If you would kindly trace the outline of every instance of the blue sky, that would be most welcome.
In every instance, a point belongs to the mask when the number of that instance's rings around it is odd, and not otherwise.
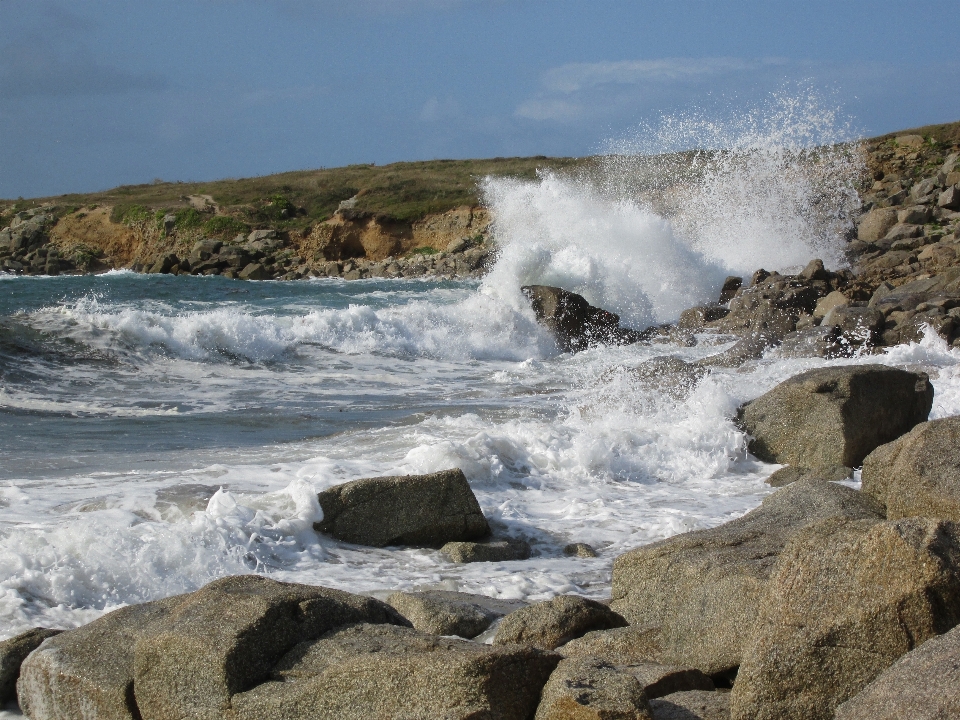
[[[771,92],[800,85],[814,87],[851,118],[858,133],[871,135],[924,124],[960,120],[960,63],[950,2],[776,2],[493,0],[183,0],[0,0],[0,198],[98,190],[153,180],[204,180],[346,164],[426,159],[530,155],[582,155],[596,152],[606,141],[694,107],[735,109],[760,105]]]

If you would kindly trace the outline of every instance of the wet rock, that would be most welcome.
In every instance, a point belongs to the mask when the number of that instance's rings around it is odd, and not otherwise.
[[[648,698],[652,699],[678,692],[694,690],[716,690],[713,682],[708,676],[696,669],[667,666],[652,662],[644,662],[618,667],[620,671],[632,675],[638,679]]]
[[[926,641],[900,658],[855,696],[838,706],[835,720],[943,720],[960,717],[960,627]]]
[[[828,311],[823,318],[821,326],[828,327],[833,326],[838,328],[849,342],[858,345],[871,345],[875,343],[884,325],[884,316],[876,307],[858,306],[848,304],[835,306]]]
[[[186,597],[158,623],[153,633],[138,639],[134,653],[134,694],[143,720],[158,720],[176,717],[217,718],[229,716],[234,694],[266,680],[279,659],[298,643],[316,638],[332,629],[357,622],[407,624],[405,620],[390,606],[375,599],[324,588],[275,582],[258,576],[239,576],[217,581]]]
[[[894,661],[923,641],[953,627],[960,619],[960,528],[952,523],[921,518],[882,521],[830,518],[800,531],[784,550],[766,592],[752,637],[746,647],[732,694],[731,717],[735,720],[832,720],[837,705],[856,695]]]
[[[473,638],[481,634],[496,620],[526,605],[523,601],[499,600],[480,595],[448,591],[424,591],[420,592],[399,592],[393,594],[386,600],[419,631],[445,636],[454,635],[466,638]]]
[[[635,665],[659,661],[663,654],[663,645],[659,627],[653,626],[629,625],[624,627],[591,631],[556,648],[557,652],[566,657],[598,657],[616,666]]]
[[[627,626],[627,620],[602,603],[578,596],[562,595],[547,601],[528,606],[505,616],[501,622],[493,642],[498,645],[513,643],[527,644],[550,650],[558,647],[593,630],[599,630]]]
[[[630,374],[643,385],[675,397],[682,397],[697,386],[700,381],[707,373],[708,369],[699,363],[691,363],[674,356],[659,356],[650,359],[629,370]]]
[[[799,278],[808,282],[821,280],[824,281],[830,279],[830,274],[825,268],[822,259],[815,259],[810,261],[806,267],[799,273]]]
[[[538,321],[552,332],[561,348],[568,352],[576,352],[597,344],[627,344],[639,341],[642,337],[639,333],[619,327],[619,315],[592,306],[581,296],[556,287],[540,285],[523,286],[521,290],[530,301]]]
[[[725,280],[718,299],[718,304],[723,305],[729,302],[737,293],[743,285],[743,278],[736,276],[728,276]]]
[[[564,555],[585,558],[594,558],[598,556],[597,552],[591,545],[584,543],[572,543],[564,546],[563,551]]]
[[[742,406],[738,412],[738,421],[751,438],[749,450],[762,460],[806,467],[822,467],[832,465],[858,466],[873,449],[898,437],[926,418],[932,405],[933,389],[925,373],[914,373],[878,365],[813,369],[790,378],[759,398]]]
[[[881,519],[881,509],[873,499],[847,487],[825,482],[805,480],[794,483],[767,497],[760,507],[735,520],[715,528],[686,533],[630,551],[614,560],[611,607],[633,625],[659,629],[657,636],[652,629],[646,632],[647,659],[670,665],[696,668],[711,676],[737,667],[758,615],[762,594],[780,552],[793,535],[810,523],[829,516]]]
[[[852,476],[852,468],[840,465],[836,465],[813,469],[793,466],[788,465],[774,472],[765,482],[773,487],[783,487],[802,480],[839,481],[847,479]]]
[[[472,540],[490,534],[489,526],[462,471],[454,469],[425,475],[397,476],[361,479],[330,488],[319,494],[319,501],[324,514],[323,520],[314,525],[316,530],[348,542],[379,547],[393,545],[440,546],[448,542]]]
[[[261,263],[250,263],[241,270],[238,274],[238,278],[244,280],[264,280],[269,279],[269,274]]]
[[[170,273],[172,268],[180,263],[176,254],[172,253],[168,253],[156,260],[156,261],[147,272],[153,274],[157,274],[161,273],[165,274]]]
[[[960,521],[960,415],[922,423],[893,442],[878,447],[864,460],[862,475],[862,491],[877,499],[886,509],[887,517],[891,519],[920,516]]]
[[[16,697],[16,683],[20,673],[21,665],[28,655],[36,649],[48,638],[58,635],[62,631],[37,627],[4,641],[0,641],[0,707]]]
[[[305,718],[336,718],[340,720],[368,720],[372,718],[496,718],[504,720],[526,720],[534,715],[542,689],[561,657],[527,646],[493,646],[437,636],[394,626],[360,624],[334,631],[316,641],[301,643],[277,664],[270,681],[233,697],[237,720],[301,720]]]
[[[708,305],[690,308],[682,312],[677,322],[677,327],[687,330],[693,331],[697,331],[703,328],[706,323],[718,320],[729,314],[729,310],[721,306],[717,306]]]
[[[544,687],[535,720],[652,720],[648,699],[639,680],[630,674],[620,672],[609,664],[594,658],[574,658],[561,661]]]
[[[826,358],[848,357],[853,354],[854,349],[850,342],[844,336],[839,327],[831,325],[823,325],[799,329],[786,335],[776,351],[780,357],[787,358],[817,357]]]
[[[524,540],[496,540],[484,542],[459,541],[446,543],[440,549],[451,561],[459,563],[486,562],[499,562],[519,560],[527,560],[531,555],[531,548]]]
[[[874,242],[886,236],[887,232],[897,223],[897,211],[892,208],[879,208],[870,211],[863,216],[858,225],[858,239],[865,242]]]
[[[650,702],[654,720],[730,720],[730,694],[726,692],[687,691],[672,694]]]
[[[829,312],[835,308],[848,305],[850,304],[850,300],[841,291],[832,291],[817,302],[812,314],[814,318],[821,319]]]

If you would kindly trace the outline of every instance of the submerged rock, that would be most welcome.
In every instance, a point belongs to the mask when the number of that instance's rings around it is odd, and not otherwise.
[[[383,625],[358,624],[331,632],[320,639],[299,644],[278,663],[269,681],[234,697],[237,720],[302,720],[309,718],[337,720],[369,720],[373,718],[426,718],[524,720],[532,717],[539,701],[541,690],[561,658],[556,654],[520,645],[494,646],[426,634],[412,629]]]
[[[738,421],[752,438],[749,447],[751,452],[762,460],[813,468],[835,465],[856,466],[875,448],[898,437],[926,419],[932,405],[933,389],[925,373],[914,373],[879,365],[862,365],[811,370],[790,378],[759,398],[744,405],[738,410]]]
[[[649,631],[649,660],[698,669],[709,675],[722,674],[738,666],[760,609],[761,596],[779,555],[791,537],[803,527],[822,518],[836,516],[879,520],[882,516],[876,501],[854,490],[831,483],[807,480],[796,482],[766,498],[760,507],[740,518],[715,528],[687,533],[633,550],[614,560],[611,608],[633,625],[659,629],[656,637]]]
[[[439,546],[452,541],[467,541],[489,535],[490,528],[462,471],[458,468],[425,475],[397,476],[360,479],[330,488],[319,494],[319,502],[324,514],[323,520],[314,525],[316,530],[348,542],[379,547],[392,545]]]
[[[899,657],[928,638],[952,628],[960,619],[960,527],[952,523],[919,518],[895,521],[851,520],[832,517],[798,531],[784,550],[760,606],[760,613],[744,655],[732,694],[733,720],[830,720],[837,705],[855,695]]]
[[[506,616],[501,622],[494,639],[494,644],[524,643],[551,650],[587,633],[592,630],[606,629],[627,626],[627,621],[604,604],[580,596],[562,595],[547,601],[525,607]]]
[[[452,561],[459,563],[486,562],[499,562],[519,560],[527,560],[531,555],[531,549],[528,543],[522,540],[494,540],[496,541],[478,542],[463,541],[446,543],[439,550]]]
[[[566,352],[575,352],[583,350],[592,345],[605,344],[628,344],[640,341],[643,337],[640,333],[619,327],[620,318],[615,314],[590,305],[582,296],[556,287],[540,285],[521,286],[521,290],[530,300],[537,320],[554,334],[559,346]]]

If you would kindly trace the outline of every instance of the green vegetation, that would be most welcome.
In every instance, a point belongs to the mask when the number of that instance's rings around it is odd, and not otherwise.
[[[437,254],[439,251],[431,247],[424,246],[413,249],[410,253],[412,255],[430,255]]]
[[[211,237],[230,238],[242,233],[244,234],[248,233],[250,229],[247,224],[234,217],[225,215],[219,215],[211,218],[204,222],[202,227],[205,235]]]
[[[301,229],[331,217],[342,201],[357,197],[351,212],[356,216],[376,217],[388,221],[413,222],[429,214],[480,203],[478,182],[487,175],[534,179],[539,169],[573,171],[590,163],[589,159],[538,157],[526,158],[499,158],[479,160],[445,160],[399,163],[384,166],[356,165],[339,168],[299,171],[245,179],[229,179],[200,183],[163,182],[120,187],[100,193],[78,194],[38,199],[33,205],[43,202],[81,206],[104,205],[114,206],[111,218],[114,222],[140,222],[178,208],[185,211],[189,195],[210,195],[219,206],[221,216],[232,218],[246,227],[267,225],[281,229]]]

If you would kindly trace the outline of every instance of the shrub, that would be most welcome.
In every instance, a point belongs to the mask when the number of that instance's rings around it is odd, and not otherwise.
[[[249,226],[245,223],[235,217],[223,215],[219,215],[209,219],[203,225],[203,230],[206,235],[222,237],[235,235],[241,233],[245,233],[249,231]]]
[[[203,217],[196,209],[190,207],[177,210],[174,214],[176,218],[175,227],[178,229],[184,229],[200,227],[203,223]]]
[[[425,246],[413,249],[410,253],[412,255],[432,255],[437,254],[440,252],[434,248]]]

